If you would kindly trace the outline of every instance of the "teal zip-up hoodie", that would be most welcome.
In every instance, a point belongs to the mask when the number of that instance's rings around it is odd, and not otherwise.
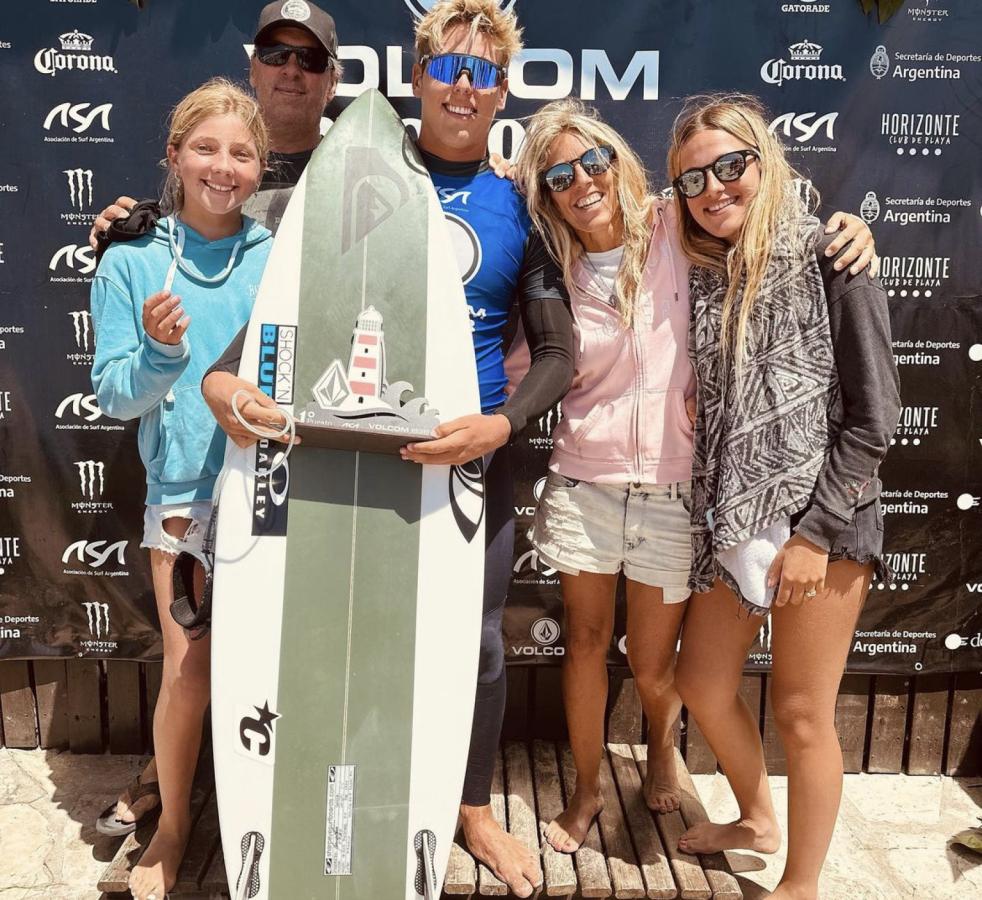
[[[200,393],[200,379],[249,319],[272,242],[270,231],[246,216],[238,234],[211,242],[183,223],[170,217],[160,220],[152,232],[132,242],[112,245],[103,257],[92,284],[91,305],[96,341],[92,380],[100,410],[112,418],[126,420],[139,417],[139,451],[147,472],[147,504],[183,503],[210,499],[224,458],[225,438]],[[167,287],[181,297],[181,305],[192,322],[179,345],[162,344],[144,332],[141,312],[146,298]]]

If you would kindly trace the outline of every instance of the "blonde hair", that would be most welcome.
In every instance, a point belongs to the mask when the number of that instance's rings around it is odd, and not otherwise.
[[[269,135],[257,102],[253,96],[227,79],[215,77],[188,94],[178,102],[169,116],[167,146],[178,150],[188,135],[203,121],[211,117],[234,113],[240,118],[250,132],[255,144],[260,163],[260,174],[265,170],[269,152]],[[181,210],[184,202],[183,187],[166,158],[161,164],[168,168],[161,204],[166,211]]]
[[[721,342],[724,358],[732,352],[738,385],[742,380],[744,365],[751,338],[749,325],[772,254],[775,237],[778,233],[788,234],[792,241],[792,251],[796,257],[805,253],[796,228],[791,227],[806,211],[794,187],[795,179],[801,178],[786,159],[784,148],[768,127],[765,107],[755,96],[743,94],[719,94],[689,97],[674,123],[667,163],[669,178],[674,181],[681,173],[681,154],[686,142],[697,133],[707,130],[723,130],[758,151],[759,183],[757,193],[748,205],[744,224],[732,244],[710,234],[697,223],[690,212],[685,198],[675,191],[675,199],[681,225],[681,247],[692,263],[717,270],[727,275],[728,283],[722,306]],[[810,197],[817,207],[817,192]]]
[[[566,99],[548,103],[530,118],[526,136],[515,167],[515,182],[525,195],[531,218],[543,237],[551,254],[561,268],[567,285],[573,285],[573,268],[585,250],[575,231],[562,216],[552,197],[552,193],[542,180],[553,144],[562,134],[570,134],[580,138],[588,147],[611,146],[616,154],[610,169],[617,200],[617,215],[622,228],[623,256],[615,281],[621,319],[625,327],[632,327],[637,294],[641,286],[652,233],[651,211],[652,201],[647,175],[641,160],[617,131],[602,120],[595,110],[574,99]]]
[[[515,13],[503,11],[496,0],[439,0],[417,24],[415,32],[415,49],[417,63],[426,57],[435,55],[443,51],[446,33],[457,25],[469,26],[471,41],[479,34],[485,34],[498,54],[498,62],[505,67],[522,48],[522,30],[518,25]]]

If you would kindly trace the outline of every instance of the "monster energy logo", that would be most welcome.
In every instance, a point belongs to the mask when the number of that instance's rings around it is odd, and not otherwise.
[[[84,602],[83,604],[86,610],[89,632],[94,638],[101,639],[109,636],[110,628],[109,603],[90,602]]]
[[[73,321],[74,331],[76,346],[80,349],[88,352],[90,348],[89,343],[91,317],[91,313],[87,310],[73,311],[69,313]]]
[[[104,490],[104,462],[92,460],[82,460],[74,463],[78,471],[81,491],[83,498],[93,500],[101,497]],[[98,487],[96,490],[96,481],[98,477]]]
[[[62,171],[67,176],[71,203],[73,208],[81,209],[85,206],[91,206],[93,199],[93,190],[92,185],[93,173],[91,169],[76,168]],[[85,198],[87,193],[87,201]]]

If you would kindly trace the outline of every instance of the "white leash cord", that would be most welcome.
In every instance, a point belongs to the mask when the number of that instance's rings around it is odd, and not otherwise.
[[[296,422],[294,416],[288,411],[280,408],[276,410],[285,417],[285,424],[280,430],[276,431],[260,429],[244,419],[237,402],[239,395],[248,395],[248,391],[241,388],[233,393],[230,401],[233,414],[241,426],[252,434],[260,438],[277,441],[287,438],[285,451],[279,454],[268,471],[261,473],[250,468],[251,475],[271,477],[278,469],[284,465],[293,447],[296,434]]]

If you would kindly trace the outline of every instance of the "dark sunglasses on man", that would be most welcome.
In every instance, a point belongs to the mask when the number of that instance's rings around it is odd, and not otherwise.
[[[689,199],[697,197],[705,191],[707,184],[707,173],[710,169],[720,182],[726,183],[735,181],[742,177],[750,160],[760,160],[758,148],[748,149],[723,154],[711,163],[703,167],[689,169],[682,173],[672,183],[681,195]]]
[[[291,54],[295,55],[298,66],[304,71],[320,75],[333,65],[333,60],[328,50],[322,46],[312,47],[297,46],[277,43],[275,44],[256,44],[255,49],[255,55],[262,64],[279,67],[286,65]]]
[[[499,87],[505,79],[505,68],[484,58],[468,54],[446,53],[432,56],[424,56],[419,63],[428,75],[436,80],[448,85],[455,85],[463,73],[467,73],[472,88],[476,90],[486,90]]]
[[[571,187],[575,179],[574,165],[579,165],[587,175],[592,177],[604,174],[610,167],[612,161],[616,159],[616,154],[612,146],[606,145],[601,145],[589,149],[578,158],[569,161],[556,164],[545,171],[542,176],[543,181],[552,192],[563,192]]]

